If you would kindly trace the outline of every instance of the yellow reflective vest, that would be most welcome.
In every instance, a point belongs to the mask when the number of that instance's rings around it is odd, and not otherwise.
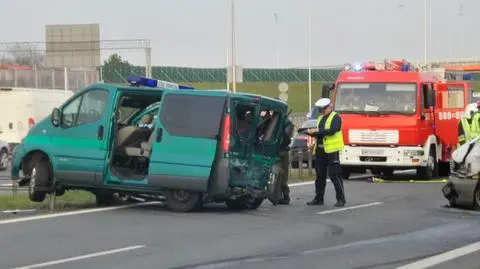
[[[331,153],[340,151],[344,149],[344,145],[343,134],[341,130],[330,136],[324,136],[323,140],[323,144],[325,153]],[[333,111],[329,114],[329,115],[325,123],[324,129],[330,129],[334,116],[338,114]],[[320,115],[317,120],[317,128],[321,121],[324,115]],[[316,150],[317,146],[317,142],[315,140],[315,144],[313,150],[313,154],[315,155]]]
[[[462,118],[460,122],[460,126],[459,127],[463,129],[463,135],[460,135],[459,137],[459,141],[460,145],[461,145],[472,139],[471,127],[467,119],[466,118]]]
[[[476,112],[478,113],[475,113],[472,119],[472,122],[470,128],[470,132],[471,139],[473,139],[479,136],[480,136],[480,122],[479,124],[480,118],[480,112]]]

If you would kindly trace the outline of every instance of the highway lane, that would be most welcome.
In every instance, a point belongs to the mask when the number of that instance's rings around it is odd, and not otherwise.
[[[313,185],[296,186],[292,190],[293,202],[291,206],[274,207],[266,202],[258,211],[229,212],[222,206],[210,206],[204,212],[179,214],[170,212],[159,205],[153,205],[112,211],[70,216],[16,223],[0,224],[1,267],[7,269],[37,264],[39,266],[23,268],[47,268],[41,264],[47,262],[48,268],[161,268],[343,268],[394,268],[480,240],[480,219],[478,214],[444,208],[446,201],[441,195],[441,183],[396,183],[380,184],[360,182],[345,182],[348,206],[341,211],[333,207],[334,200],[333,189],[329,182],[325,207],[307,207],[303,204],[312,197]],[[476,268],[475,253],[446,263],[454,263],[457,269]],[[456,266],[464,262],[464,267]]]

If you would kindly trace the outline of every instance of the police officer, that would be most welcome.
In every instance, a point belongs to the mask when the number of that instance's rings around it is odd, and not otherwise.
[[[280,146],[280,163],[281,167],[280,182],[280,188],[282,196],[283,197],[279,200],[279,204],[288,205],[290,202],[290,190],[288,185],[289,169],[290,165],[289,154],[292,132],[294,127],[292,122],[288,119],[287,115],[284,120],[284,124],[285,128],[284,132]]]
[[[315,187],[315,197],[310,201],[306,205],[323,205],[326,185],[327,171],[327,167],[329,172],[331,181],[335,188],[337,202],[335,206],[340,207],[344,206],[346,202],[340,166],[339,153],[344,147],[343,137],[341,127],[342,122],[340,116],[333,111],[330,99],[326,98],[321,98],[315,104],[316,108],[319,110],[320,114],[317,120],[317,128],[308,129],[308,134],[316,137],[316,144],[314,147],[316,176]]]
[[[472,117],[471,128],[471,133],[472,139],[473,139],[480,136],[480,101],[478,101],[476,102],[477,110]]]

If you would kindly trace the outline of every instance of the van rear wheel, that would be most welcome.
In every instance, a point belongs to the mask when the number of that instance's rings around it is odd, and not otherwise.
[[[202,198],[202,193],[183,190],[169,190],[166,195],[166,204],[172,211],[177,212],[190,212],[195,210],[200,209],[203,204]]]

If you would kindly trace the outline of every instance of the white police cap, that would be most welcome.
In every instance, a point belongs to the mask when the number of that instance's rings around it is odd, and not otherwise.
[[[320,108],[318,109],[323,109],[329,106],[331,102],[329,98],[322,98],[318,100],[315,103],[315,107]]]

